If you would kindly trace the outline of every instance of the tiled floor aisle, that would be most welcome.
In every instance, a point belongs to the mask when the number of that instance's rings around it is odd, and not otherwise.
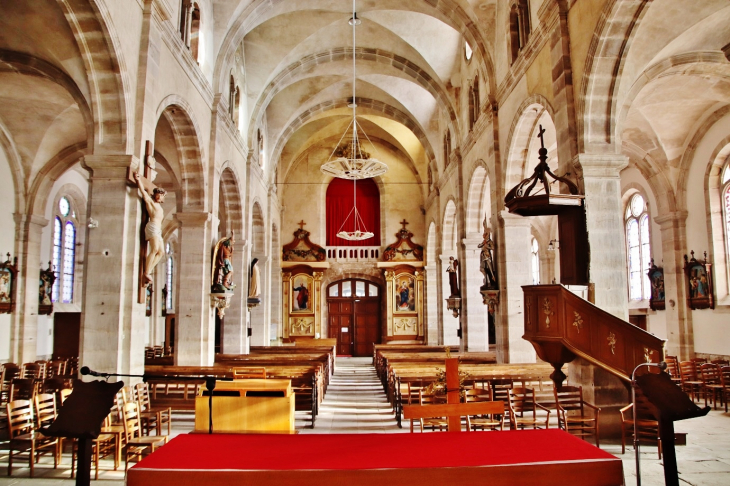
[[[308,422],[297,420],[297,429],[301,434],[314,433],[400,433],[408,431],[408,426],[399,429],[372,364],[372,358],[341,358],[337,359],[337,367],[321,407],[314,429],[307,428]],[[677,447],[677,456],[680,474],[680,485],[705,486],[730,486],[730,415],[719,410],[710,412],[707,417],[678,422],[674,426],[678,432],[688,432],[687,446]],[[0,452],[0,486],[70,486],[75,482],[68,479],[70,474],[70,454],[65,454],[61,465],[56,471],[52,467],[52,459],[44,457],[36,468],[36,478],[28,479],[28,467],[14,468],[13,477],[5,478],[7,459],[6,453]],[[656,447],[642,446],[641,464],[642,486],[659,486],[664,484],[662,464],[657,458]],[[633,450],[629,449],[622,456],[620,443],[604,440],[601,444],[604,450],[622,459],[627,486],[633,486],[636,482]],[[100,471],[100,480],[95,484],[122,485],[124,477],[123,471],[112,471],[112,461],[104,460]],[[173,435],[189,432],[193,426],[192,415],[175,416]]]
[[[372,364],[372,358],[341,358],[337,359],[336,370],[332,378],[313,429],[300,429],[300,433],[370,433],[403,432],[397,426],[392,409],[387,401],[385,393]]]

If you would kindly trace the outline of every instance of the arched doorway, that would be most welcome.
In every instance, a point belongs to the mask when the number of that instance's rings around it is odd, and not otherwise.
[[[381,311],[380,300],[382,291],[378,285],[368,281],[359,279],[348,279],[329,284],[327,291],[327,299],[329,319],[329,338],[337,338],[337,354],[348,356],[373,356],[373,344],[380,344],[381,330],[380,318]]]

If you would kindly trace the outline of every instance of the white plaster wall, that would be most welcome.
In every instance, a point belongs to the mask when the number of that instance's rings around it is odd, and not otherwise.
[[[13,216],[15,210],[15,206],[13,180],[8,161],[4,152],[0,149],[0,225],[3,229],[0,233],[0,256],[5,260],[4,254],[9,252],[12,254],[16,254],[15,241],[15,222]],[[0,361],[8,361],[10,354],[10,336],[11,314],[0,314]]]

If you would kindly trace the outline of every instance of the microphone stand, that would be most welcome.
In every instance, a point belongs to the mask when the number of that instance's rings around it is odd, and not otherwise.
[[[209,429],[209,434],[213,434],[213,391],[215,388],[217,380],[226,381],[233,381],[234,378],[210,376],[177,376],[174,378],[189,381],[196,381],[205,380],[206,390],[208,393]],[[157,375],[145,373],[143,374],[128,374],[112,373],[96,372],[85,366],[80,369],[80,374],[84,376],[92,376],[108,379],[111,377],[118,377],[141,378],[145,382],[151,379],[159,379],[163,380],[171,378],[166,375]]]
[[[663,371],[667,369],[667,363],[663,361],[659,363],[642,363],[636,366],[631,375],[631,383],[632,395],[634,431],[633,436],[633,443],[635,450],[635,459],[637,482],[637,486],[641,486],[640,467],[639,447],[638,428],[638,413],[636,401],[636,394],[635,392],[637,385],[635,378],[637,370],[643,366],[650,367],[656,367]]]

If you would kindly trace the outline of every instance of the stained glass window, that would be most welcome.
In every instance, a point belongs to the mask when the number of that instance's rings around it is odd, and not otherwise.
[[[53,245],[52,264],[53,266],[55,279],[52,292],[52,301],[57,302],[60,294],[59,292],[61,281],[60,275],[61,267],[61,249],[62,227],[61,219],[57,216],[54,220],[54,226]]]
[[[63,265],[62,300],[63,303],[73,303],[74,268],[75,262],[75,248],[76,232],[73,222],[69,221],[65,223],[64,234]]]
[[[650,243],[650,223],[647,206],[644,199],[640,194],[636,194],[630,199],[625,215],[625,221],[629,284],[629,296],[631,300],[642,300],[650,298],[650,284],[647,272],[650,265],[651,256]]]
[[[52,302],[73,303],[74,295],[75,258],[77,230],[75,221],[76,213],[71,200],[64,196],[59,198],[53,228],[53,240],[51,260],[55,277],[52,293]]]
[[[167,310],[173,309],[173,303],[172,299],[173,289],[173,275],[174,265],[172,256],[168,256],[167,260],[167,264],[166,285],[167,289],[166,300],[165,305]],[[168,243],[168,254],[170,250]]]

